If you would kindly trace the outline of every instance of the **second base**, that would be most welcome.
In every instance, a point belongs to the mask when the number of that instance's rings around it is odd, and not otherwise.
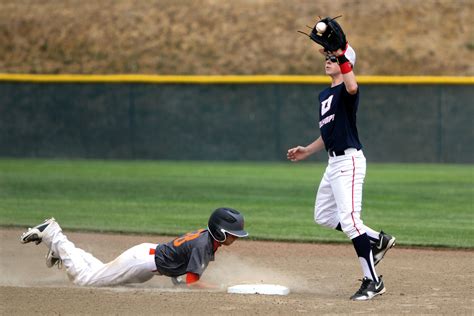
[[[284,286],[271,284],[243,284],[232,286],[227,288],[227,293],[240,294],[253,294],[274,295],[288,295],[290,291],[289,288]]]

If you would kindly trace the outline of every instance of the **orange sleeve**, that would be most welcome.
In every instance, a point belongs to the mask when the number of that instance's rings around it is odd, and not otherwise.
[[[199,275],[191,272],[188,272],[186,276],[186,284],[188,284],[188,285],[196,282],[199,281],[200,277]]]

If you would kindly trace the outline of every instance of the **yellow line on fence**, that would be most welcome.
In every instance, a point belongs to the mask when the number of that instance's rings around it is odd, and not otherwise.
[[[151,83],[174,84],[325,84],[330,82],[329,77],[325,76],[303,76],[281,75],[212,75],[208,76],[198,75],[185,75],[181,76],[171,75],[139,75],[135,74],[93,75],[58,74],[59,75],[39,74],[0,74],[0,81],[5,82],[23,82],[46,83]],[[459,77],[451,76],[357,76],[357,80],[361,84],[439,84],[468,85],[474,84],[474,77],[470,76]]]

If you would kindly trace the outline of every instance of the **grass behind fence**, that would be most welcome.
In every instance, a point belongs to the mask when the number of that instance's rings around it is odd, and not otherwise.
[[[261,239],[303,241],[348,242],[344,234],[318,226],[313,221],[313,207],[316,190],[326,164],[304,163],[193,162],[141,161],[45,160],[4,160],[0,161],[0,224],[6,226],[25,226],[35,224],[53,215],[65,229],[177,235],[206,225],[208,217],[213,209],[220,206],[230,206],[242,211],[246,219],[246,226],[252,238]],[[367,225],[377,230],[382,229],[397,236],[399,244],[474,248],[473,169],[471,165],[374,164],[369,162],[363,198],[363,219]]]

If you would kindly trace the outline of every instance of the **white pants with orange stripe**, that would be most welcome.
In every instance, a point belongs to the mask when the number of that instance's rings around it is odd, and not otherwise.
[[[335,229],[340,222],[343,231],[351,240],[366,232],[361,217],[362,193],[364,180],[366,172],[366,160],[362,150],[351,149],[347,149],[345,155],[333,157],[329,157],[328,165],[322,179],[316,196],[314,218],[316,223]]]
[[[63,261],[63,265],[66,269],[69,279],[75,284],[83,286],[110,286],[133,283],[142,283],[149,280],[156,275],[156,266],[153,254],[157,244],[145,243],[135,246],[127,250],[115,259],[108,263],[104,263],[89,253],[77,247],[62,233],[61,229],[57,223],[54,222],[45,229],[42,241],[48,247]]]

